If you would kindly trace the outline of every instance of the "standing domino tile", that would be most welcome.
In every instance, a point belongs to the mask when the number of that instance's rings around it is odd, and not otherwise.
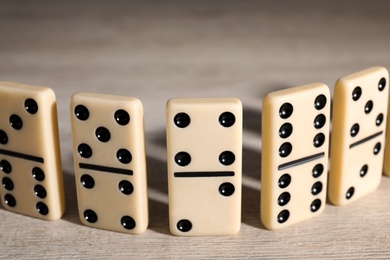
[[[274,92],[267,95],[264,99],[262,113],[262,161],[261,184],[261,218],[263,225],[269,229],[279,229],[318,215],[323,211],[326,201],[326,195],[329,139],[330,105],[330,96],[329,89],[326,85],[319,83],[307,85]]]
[[[169,198],[169,217],[171,234],[185,236],[233,234],[239,232],[241,219],[241,173],[242,151],[242,105],[238,99],[228,98],[183,98],[169,100],[167,104],[167,143]]]
[[[380,182],[382,172],[384,143],[386,128],[386,124],[389,89],[387,85],[388,79],[388,73],[386,69],[382,67],[375,67],[340,78],[336,83],[334,96],[330,167],[328,196],[331,202],[337,205],[344,205],[353,201],[371,192],[376,189]]]
[[[76,185],[80,218],[83,224],[88,226],[121,232],[137,234],[145,231],[148,224],[148,211],[146,165],[145,153],[143,111],[142,103],[137,99],[133,98],[90,93],[76,93],[71,100],[71,116],[75,169]]]
[[[57,220],[63,215],[65,208],[58,130],[55,93],[49,88],[9,82],[0,82],[0,165],[2,184],[0,191],[2,203],[7,210],[46,220]]]

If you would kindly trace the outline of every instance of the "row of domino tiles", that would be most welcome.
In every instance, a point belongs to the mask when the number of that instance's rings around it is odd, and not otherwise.
[[[269,93],[264,99],[262,113],[261,220],[264,226],[270,229],[279,229],[318,215],[324,209],[327,193],[331,202],[337,205],[345,205],[376,189],[382,176],[383,157],[390,156],[385,150],[386,123],[388,106],[388,71],[382,67],[374,67],[340,78],[336,83],[334,95],[332,117],[332,136],[330,141],[331,98],[329,88],[324,84],[316,83]],[[172,234],[185,236],[234,234],[239,231],[241,222],[242,106],[240,100],[233,98],[179,98],[169,100],[167,104],[167,143],[170,229]],[[84,225],[110,230],[135,234],[144,232],[148,225],[148,207],[142,102],[135,98],[89,93],[77,93],[71,97],[71,119],[77,195],[80,218]],[[60,218],[64,212],[64,201],[61,162],[59,152],[58,129],[55,94],[50,88],[0,81],[0,167],[2,178],[1,196],[4,207],[8,210],[38,218],[52,220]],[[385,160],[384,173],[390,175],[390,163]],[[329,143],[331,144],[329,178],[328,174]]]

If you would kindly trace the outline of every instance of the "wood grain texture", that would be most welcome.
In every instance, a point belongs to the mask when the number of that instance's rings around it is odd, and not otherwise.
[[[316,82],[322,82],[332,87],[338,77],[376,65],[390,68],[389,1],[356,1],[352,4],[332,2],[298,1],[287,3],[272,1],[95,1],[82,1],[0,1],[0,79],[52,87],[57,94],[67,212],[61,220],[53,222],[38,220],[6,211],[0,206],[0,258],[5,259],[153,259],[266,258],[305,259],[322,258],[357,259],[390,258],[388,240],[390,236],[390,178],[383,177],[379,190],[345,207],[328,205],[320,216],[279,231],[266,231],[260,223],[259,207],[261,142],[261,105],[264,95],[274,90]],[[232,236],[183,238],[170,235],[168,228],[167,181],[165,139],[165,103],[171,97],[235,97],[241,99],[244,106],[243,193],[242,227],[239,234]],[[69,116],[70,95],[80,91],[96,92],[138,97],[144,104],[148,170],[150,224],[148,230],[140,235],[129,235],[90,228],[82,225],[78,217],[76,198]]]

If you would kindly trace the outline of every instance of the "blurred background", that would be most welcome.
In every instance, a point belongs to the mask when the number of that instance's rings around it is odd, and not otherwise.
[[[193,96],[235,96],[242,99],[253,98],[249,101],[259,106],[264,94],[277,88],[283,88],[320,81],[332,87],[337,77],[374,65],[389,67],[390,21],[387,1],[258,1],[117,1],[0,1],[0,79],[44,85],[60,90],[65,95],[70,96],[75,91],[92,91],[139,97],[144,102],[148,132],[161,124],[166,100],[172,97]],[[67,104],[60,104],[60,115],[67,114]],[[159,114],[158,118],[151,120],[153,114]]]

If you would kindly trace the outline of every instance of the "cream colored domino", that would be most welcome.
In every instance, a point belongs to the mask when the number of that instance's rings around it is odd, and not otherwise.
[[[340,205],[345,205],[371,192],[376,189],[380,182],[382,171],[387,112],[389,89],[386,83],[388,82],[388,73],[386,69],[382,67],[374,67],[340,78],[336,83],[334,93],[331,150],[328,197],[333,204]]]
[[[148,225],[148,210],[146,164],[145,154],[143,108],[141,102],[135,98],[89,93],[77,93],[71,97],[71,119],[75,168],[76,186],[79,212],[82,223],[88,226],[109,230],[127,233],[138,234],[144,232]]]
[[[238,99],[228,98],[180,98],[168,100],[167,105],[167,118],[166,116],[169,198],[169,216],[170,230],[172,234],[182,236],[217,235],[233,234],[239,232],[241,219],[241,183],[242,175],[241,171],[242,157],[242,105]]]
[[[330,96],[329,89],[325,84],[316,83],[274,92],[269,94],[264,98],[262,112],[262,158],[261,181],[261,221],[266,228],[274,230],[283,228],[318,215],[324,210],[326,199],[329,137],[330,111]]]
[[[63,184],[57,120],[56,100],[54,92],[50,88],[9,82],[0,82],[0,164],[2,184],[0,190],[2,203],[7,210],[34,217],[47,220],[57,220],[63,215],[65,208]]]

